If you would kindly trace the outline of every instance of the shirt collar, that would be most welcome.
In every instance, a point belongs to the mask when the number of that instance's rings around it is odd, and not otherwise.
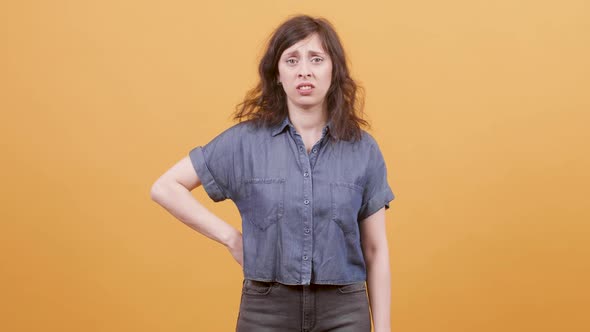
[[[277,135],[282,132],[285,128],[285,127],[290,126],[294,128],[292,124],[289,119],[288,115],[287,115],[280,124],[274,127],[271,134],[273,137]],[[326,131],[327,129],[327,134],[330,134],[331,124],[331,120],[329,120],[327,124],[324,128],[323,130]]]

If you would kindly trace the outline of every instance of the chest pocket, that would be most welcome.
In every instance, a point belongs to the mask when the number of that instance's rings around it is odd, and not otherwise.
[[[277,222],[282,218],[284,211],[285,178],[252,178],[243,181],[245,193],[244,216],[249,222],[260,230],[264,230]]]
[[[330,183],[332,220],[337,223],[345,234],[352,233],[358,233],[358,223],[357,218],[362,202],[363,187],[352,183],[338,182]]]

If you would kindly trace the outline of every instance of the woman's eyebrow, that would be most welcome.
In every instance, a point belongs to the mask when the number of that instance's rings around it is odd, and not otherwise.
[[[320,51],[311,50],[307,52],[310,54],[324,55],[326,54]],[[286,54],[286,56],[299,55],[299,51],[297,50],[290,52]]]

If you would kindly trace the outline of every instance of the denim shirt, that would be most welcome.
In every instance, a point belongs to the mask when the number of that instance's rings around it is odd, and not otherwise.
[[[231,199],[236,205],[242,218],[243,258],[244,278],[262,281],[275,281],[289,285],[327,284],[342,285],[366,280],[366,268],[360,241],[359,223],[383,207],[387,209],[394,195],[388,183],[386,165],[377,143],[370,134],[362,129],[362,139],[356,142],[340,140],[334,142],[328,139],[330,123],[323,130],[321,138],[307,153],[301,137],[287,116],[279,126],[255,128],[251,120],[240,122],[225,130],[205,145],[193,148],[188,154],[208,196],[215,202]]]

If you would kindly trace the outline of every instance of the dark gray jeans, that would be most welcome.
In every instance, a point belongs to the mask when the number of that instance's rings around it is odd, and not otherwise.
[[[264,282],[244,279],[236,330],[238,332],[371,332],[371,326],[368,297],[367,296],[365,282],[361,282],[347,285],[287,285],[276,282]]]

